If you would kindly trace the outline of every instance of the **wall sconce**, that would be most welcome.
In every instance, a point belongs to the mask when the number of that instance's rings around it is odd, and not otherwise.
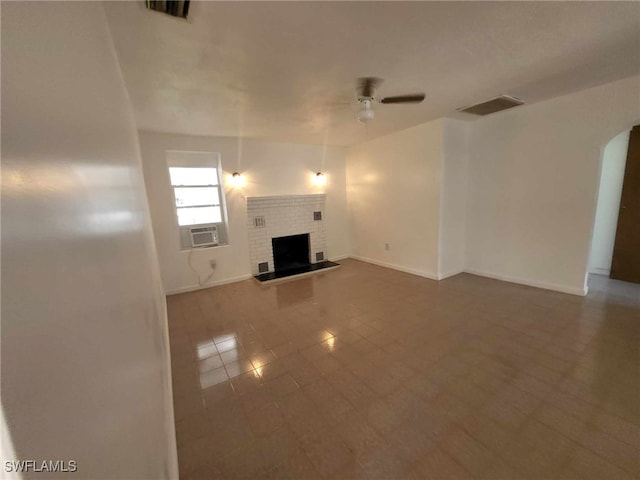
[[[326,176],[321,172],[317,172],[317,173],[313,175],[312,179],[314,184],[318,186],[322,186],[326,184]]]
[[[231,185],[234,187],[238,188],[243,186],[245,182],[245,180],[243,176],[238,172],[234,172],[231,176]]]

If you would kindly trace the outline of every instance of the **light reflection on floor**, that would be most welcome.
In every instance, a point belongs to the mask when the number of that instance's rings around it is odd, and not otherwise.
[[[640,414],[637,389],[640,384],[640,286],[591,277],[589,296],[579,297],[463,274],[438,282],[347,259],[339,270],[285,284],[262,287],[251,280],[168,298],[175,418],[181,479],[282,478],[387,478],[528,479],[639,478]]]
[[[200,388],[205,389],[247,373],[251,373],[255,378],[262,378],[265,365],[277,358],[271,352],[245,356],[238,342],[235,332],[227,332],[213,338],[213,341],[206,341],[198,343],[196,347],[198,361],[198,368],[200,376]],[[329,352],[333,351],[337,337],[327,330],[316,333],[316,337],[320,346]]]

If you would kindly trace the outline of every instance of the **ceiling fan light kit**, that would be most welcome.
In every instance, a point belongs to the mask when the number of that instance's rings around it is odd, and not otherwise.
[[[363,105],[363,109],[358,113],[358,120],[362,123],[366,123],[370,121],[375,117],[375,113],[371,107],[371,99],[359,99],[359,102]]]
[[[375,93],[376,88],[382,83],[382,79],[375,77],[364,77],[358,79],[356,97],[358,102],[363,105],[363,109],[358,114],[358,120],[364,124],[374,119],[375,113],[372,107],[373,102],[377,102],[383,104],[419,103],[421,103],[425,97],[424,93],[407,94],[403,95],[384,97],[377,99]]]

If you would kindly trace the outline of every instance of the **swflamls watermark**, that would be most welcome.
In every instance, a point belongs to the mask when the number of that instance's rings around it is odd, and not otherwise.
[[[72,473],[77,471],[77,462],[74,460],[11,460],[4,462],[4,468],[5,472],[12,473],[34,472],[36,473],[47,472]]]

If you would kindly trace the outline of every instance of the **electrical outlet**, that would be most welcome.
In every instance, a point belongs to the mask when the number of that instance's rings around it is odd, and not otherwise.
[[[390,250],[390,246],[389,243],[385,243],[385,245],[384,246],[386,251],[389,251]]]
[[[212,270],[214,270],[215,269],[217,264],[216,265],[216,260],[212,259],[210,260],[209,261],[209,265]]]

